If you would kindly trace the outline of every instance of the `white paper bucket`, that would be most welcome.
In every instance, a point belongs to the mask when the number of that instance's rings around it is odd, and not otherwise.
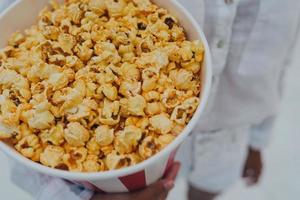
[[[211,82],[211,57],[207,41],[204,34],[194,19],[179,3],[174,0],[153,0],[153,2],[162,7],[167,9],[178,18],[181,24],[184,28],[190,40],[201,40],[204,44],[205,50],[205,58],[201,72],[202,82],[202,88],[200,98],[200,103],[193,117],[182,133],[169,145],[156,155],[134,166],[122,169],[110,171],[93,173],[80,173],[72,172],[49,168],[40,164],[34,162],[24,157],[12,148],[4,143],[0,141],[0,149],[13,159],[25,166],[44,174],[61,178],[77,183],[81,184],[90,189],[109,193],[116,192],[125,192],[137,190],[153,183],[162,177],[166,172],[173,161],[177,150],[181,144],[191,131],[200,118],[204,110],[209,93]],[[35,23],[39,12],[48,2],[48,0],[19,0],[9,7],[5,12],[0,15],[0,47],[4,47],[10,35],[17,30],[21,31]]]

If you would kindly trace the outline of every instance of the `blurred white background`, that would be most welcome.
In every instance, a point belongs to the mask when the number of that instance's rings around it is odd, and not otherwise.
[[[285,199],[292,200],[296,200],[300,198],[300,143],[299,145],[300,137],[300,83],[299,79],[300,75],[300,42],[298,42],[297,49],[287,75],[285,90],[279,116],[277,120],[276,126],[272,143],[267,149],[265,153],[265,171],[261,183],[255,187],[247,188],[242,181],[237,182],[233,187],[217,200],[281,200]],[[1,199],[22,200],[33,200],[27,194],[12,184],[10,180],[10,170],[7,162],[7,158],[4,154],[0,152],[0,189]],[[173,190],[168,199],[171,200],[185,200],[186,185],[184,175],[181,175],[178,179],[175,189]],[[0,0],[0,12],[4,8],[4,4],[13,0]],[[21,177],[19,178],[30,179],[30,177]]]

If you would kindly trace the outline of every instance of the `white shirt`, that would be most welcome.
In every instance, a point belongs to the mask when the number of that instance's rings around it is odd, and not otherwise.
[[[257,125],[276,115],[279,105],[282,78],[287,65],[286,61],[291,56],[300,22],[300,0],[242,0],[179,0],[193,15],[198,21],[204,30],[210,46],[212,54],[213,66],[213,85],[209,102],[208,108],[196,127],[195,132],[201,132],[214,131],[231,127],[247,125]],[[257,148],[262,148],[266,143],[268,137],[267,132],[264,133],[255,131],[256,136],[252,136],[258,141],[252,141]],[[198,8],[201,6],[205,8]]]
[[[299,28],[300,0],[179,0],[189,10],[204,29],[211,48],[213,60],[214,84],[206,113],[195,130],[199,132],[211,131],[236,126],[259,124],[275,115],[277,110],[280,94],[279,86],[286,59],[291,55],[292,47],[295,42],[296,32]],[[61,180],[33,173],[24,168],[13,170],[12,180],[22,188],[33,194],[36,199],[88,199],[92,195],[89,191],[76,188],[77,192],[72,192],[67,184]],[[257,147],[262,147],[267,137],[265,125],[254,131],[253,138]],[[0,10],[5,7],[3,5],[15,0],[0,0]],[[23,182],[20,178],[26,175],[33,177]]]

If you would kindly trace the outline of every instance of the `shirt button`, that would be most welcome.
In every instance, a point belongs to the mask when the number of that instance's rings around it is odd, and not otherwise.
[[[229,5],[233,4],[234,0],[224,0],[227,5]]]
[[[225,44],[224,40],[219,40],[217,44],[217,47],[220,49],[224,47],[225,45]]]

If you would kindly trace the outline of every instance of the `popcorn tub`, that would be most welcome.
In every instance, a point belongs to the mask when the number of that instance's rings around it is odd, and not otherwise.
[[[86,173],[72,172],[49,168],[34,162],[24,157],[11,147],[0,141],[0,149],[13,159],[24,166],[41,173],[51,176],[62,178],[82,185],[92,190],[109,193],[122,192],[128,192],[143,188],[155,182],[165,174],[173,163],[176,152],[180,145],[189,134],[200,118],[204,110],[209,93],[211,82],[211,60],[210,53],[206,39],[203,33],[194,19],[176,0],[153,0],[154,3],[161,7],[166,8],[169,12],[177,17],[180,23],[186,31],[189,40],[201,40],[205,48],[205,56],[201,72],[202,81],[202,85],[200,97],[200,103],[193,117],[180,135],[170,144],[160,152],[146,160],[134,166],[116,170],[93,173]],[[18,30],[22,30],[34,23],[40,10],[48,3],[48,0],[18,0],[0,15],[0,30],[1,34],[0,41],[0,47],[5,47],[9,35]]]

